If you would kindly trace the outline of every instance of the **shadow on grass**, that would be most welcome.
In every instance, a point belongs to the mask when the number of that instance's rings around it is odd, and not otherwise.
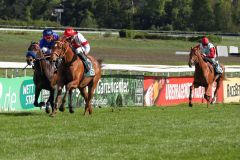
[[[20,116],[36,116],[40,115],[40,113],[34,112],[2,112],[4,113],[0,113],[0,116],[17,116],[15,117]]]

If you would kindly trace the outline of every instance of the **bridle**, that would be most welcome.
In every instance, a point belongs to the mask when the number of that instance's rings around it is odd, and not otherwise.
[[[68,44],[66,48],[63,48],[64,44],[64,42],[62,41],[56,41],[54,45],[54,47],[60,47],[53,51],[55,52],[52,52],[52,55],[55,55],[59,58],[63,58],[65,55],[69,47],[69,46]],[[62,46],[57,45],[59,44]]]
[[[190,55],[189,64],[190,68],[191,66],[196,64],[199,63],[198,56],[198,54],[202,55],[198,52],[200,52],[199,48],[193,47],[195,48],[191,48]]]

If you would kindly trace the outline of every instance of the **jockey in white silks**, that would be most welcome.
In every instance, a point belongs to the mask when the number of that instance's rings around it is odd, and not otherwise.
[[[73,28],[69,27],[70,28],[66,28],[63,35],[65,39],[69,42],[70,42],[71,46],[73,50],[80,58],[82,60],[85,67],[85,76],[94,76],[95,74],[95,72],[93,68],[92,62],[88,59],[86,55],[88,55],[90,51],[90,45],[89,43],[84,36],[80,33],[74,30]]]
[[[220,65],[216,59],[217,57],[216,49],[212,43],[210,43],[207,37],[203,37],[202,39],[202,43],[200,45],[201,52],[204,57],[202,58],[206,61],[210,62],[210,64],[212,64],[216,73],[216,74],[220,75],[224,72],[223,71]]]

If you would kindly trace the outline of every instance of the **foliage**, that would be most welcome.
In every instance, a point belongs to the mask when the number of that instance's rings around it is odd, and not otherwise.
[[[16,19],[8,20],[4,20],[0,19],[0,24],[2,25],[17,26],[25,26],[32,27],[30,26],[41,27],[55,27],[60,25],[58,24],[57,23],[53,21],[37,20],[24,21],[14,20]]]
[[[203,35],[207,37],[208,37],[209,41],[213,43],[221,43],[222,41],[222,37],[220,36],[209,34],[211,35]],[[198,36],[194,37],[191,37],[187,39],[192,42],[196,42],[200,43],[202,38],[204,37],[202,36]]]
[[[124,29],[122,30],[120,30],[119,33],[119,37],[122,38],[135,38],[133,37],[137,34],[136,31]]]
[[[102,1],[94,0],[24,0],[20,1],[14,0],[0,0],[0,13],[1,11],[0,19],[5,20],[11,20],[26,21],[26,23],[37,20],[50,21],[56,21],[59,14],[54,13],[54,9],[60,7],[60,3],[64,7],[64,11],[61,15],[61,24],[65,26],[82,27],[88,27],[92,28],[94,27],[107,28],[124,29],[163,30],[208,31],[240,32],[240,2],[236,0],[201,0],[203,1],[195,0],[118,0],[100,0]]]
[[[200,0],[202,1],[197,0],[193,0],[192,9],[191,21],[193,24],[193,25],[194,30],[201,31],[209,31],[214,30],[214,17],[213,10],[211,6],[211,1],[207,0]]]

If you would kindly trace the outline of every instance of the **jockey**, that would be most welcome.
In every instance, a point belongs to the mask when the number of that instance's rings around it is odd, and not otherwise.
[[[203,59],[213,65],[215,72],[220,75],[224,72],[223,71],[218,62],[215,58],[217,57],[216,49],[212,43],[210,43],[207,37],[204,37],[203,36],[202,41],[200,45],[201,52],[203,56]]]
[[[39,41],[39,45],[42,51],[45,55],[50,55],[51,53],[51,48],[54,44],[55,41],[59,39],[59,35],[56,33],[51,30],[53,29],[45,29],[43,32],[43,38]]]
[[[85,67],[85,76],[94,76],[95,74],[95,70],[94,72],[93,66],[91,62],[87,56],[89,54],[90,50],[90,45],[89,43],[82,34],[74,30],[73,28],[69,27],[65,29],[63,37],[71,44],[73,50],[80,58],[82,60]]]

